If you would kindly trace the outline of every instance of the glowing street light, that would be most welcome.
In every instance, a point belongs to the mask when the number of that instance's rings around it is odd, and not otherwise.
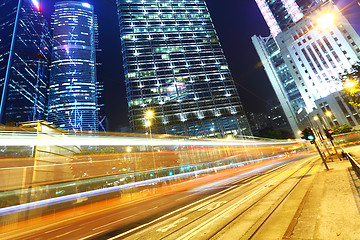
[[[152,137],[151,126],[152,124],[150,119],[153,118],[154,114],[155,113],[151,110],[147,110],[145,113],[145,127],[148,128],[149,128],[150,138],[151,143],[152,141]],[[152,143],[151,145],[151,149],[153,160],[154,173],[157,175],[155,155],[154,151],[154,147]]]
[[[356,82],[351,80],[349,80],[345,82],[344,85],[345,88],[349,89],[353,88],[356,84]]]
[[[318,116],[314,116],[313,119],[315,121],[319,120],[319,117]]]
[[[152,110],[148,110],[147,112],[146,110],[145,117],[145,118],[149,119],[153,117],[154,114]]]
[[[327,117],[331,117],[332,113],[333,112],[328,111],[326,112],[325,113],[325,114]]]
[[[148,121],[145,121],[145,127],[149,127],[150,129],[151,125],[151,121],[150,120],[146,120]]]
[[[126,148],[126,152],[128,152],[128,153],[132,151],[132,146],[131,148],[130,146]]]
[[[326,29],[333,25],[335,21],[335,17],[334,13],[327,12],[322,14],[321,14],[319,18],[318,19],[317,24],[318,22],[318,27],[321,29]]]

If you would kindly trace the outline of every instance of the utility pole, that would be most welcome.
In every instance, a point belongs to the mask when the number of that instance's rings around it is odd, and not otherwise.
[[[316,139],[314,134],[311,128],[309,126],[302,131],[303,139],[310,140],[310,141],[311,144],[315,144],[315,148],[316,148],[325,166],[328,171],[329,169],[327,165],[326,161],[318,146],[316,142]]]

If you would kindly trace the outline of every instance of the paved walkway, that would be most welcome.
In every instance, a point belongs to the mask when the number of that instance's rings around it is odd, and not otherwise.
[[[337,158],[333,158],[333,161],[328,160],[327,163],[330,171],[324,170],[318,173],[314,179],[314,183],[305,196],[297,211],[294,224],[290,227],[285,235],[284,239],[327,239],[325,240],[338,239],[351,240],[360,239],[360,181],[358,177],[352,169],[350,162],[346,160],[341,161]],[[346,149],[346,151],[352,154],[354,158],[360,160],[360,147]]]

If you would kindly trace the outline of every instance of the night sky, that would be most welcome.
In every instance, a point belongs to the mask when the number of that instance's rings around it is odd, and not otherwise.
[[[217,32],[240,96],[246,111],[251,112],[265,112],[266,99],[276,99],[275,94],[262,66],[251,41],[251,36],[256,35],[267,36],[270,34],[267,26],[254,0],[227,0],[223,1],[215,0],[206,0],[208,8]],[[98,77],[104,80],[104,87],[105,109],[108,120],[110,131],[120,130],[120,127],[128,126],[127,104],[126,100],[120,41],[120,36],[117,13],[117,8],[108,1],[115,2],[115,0],[88,0],[89,3],[94,4],[95,12],[98,16],[99,22],[99,44],[102,51],[100,60],[103,64],[98,73]],[[360,6],[356,5],[345,12],[345,15],[358,33],[360,33]],[[45,16],[50,19],[50,16],[53,11],[53,5],[57,0],[41,0],[42,10]],[[339,0],[334,2],[341,9],[356,0]]]

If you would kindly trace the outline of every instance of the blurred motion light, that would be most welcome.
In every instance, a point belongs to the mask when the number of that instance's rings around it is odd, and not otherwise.
[[[232,135],[228,135],[226,138],[226,140],[230,140],[234,138],[233,137]]]
[[[332,13],[327,12],[323,14],[318,18],[318,27],[322,29],[326,29],[330,27],[330,26],[334,24],[335,19],[335,15]]]

